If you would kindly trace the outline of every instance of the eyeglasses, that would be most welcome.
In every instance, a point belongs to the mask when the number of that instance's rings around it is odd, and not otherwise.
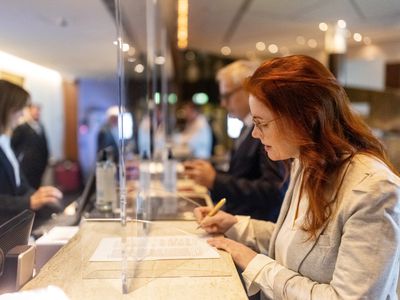
[[[276,118],[266,122],[262,122],[258,121],[257,120],[253,118],[253,122],[254,126],[261,134],[262,137],[264,133],[264,130],[268,129],[270,124],[275,121],[279,119],[281,117],[277,117],[279,118]]]
[[[230,98],[236,93],[242,89],[242,88],[243,87],[239,86],[228,92],[220,94],[220,99],[221,103],[223,101],[229,101]]]

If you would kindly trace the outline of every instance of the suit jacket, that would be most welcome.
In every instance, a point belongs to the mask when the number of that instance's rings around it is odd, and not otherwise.
[[[30,206],[30,196],[33,194],[34,190],[30,187],[22,173],[21,174],[21,181],[20,186],[17,187],[15,179],[13,167],[12,166],[4,152],[0,146],[0,222],[3,222],[8,219],[12,217],[25,209],[28,209]]]
[[[102,149],[103,151],[106,147],[112,151],[113,159],[116,164],[118,164],[119,158],[118,144],[117,143],[113,135],[111,127],[109,124],[104,124],[101,128],[98,134],[97,139],[97,155]]]
[[[218,172],[215,179],[213,186],[210,190],[212,198],[215,202],[224,197],[227,198],[225,210],[231,214],[248,215],[254,218],[263,220],[276,221],[287,187],[287,182],[284,182],[284,176],[285,170],[283,162],[275,162],[270,160],[267,155],[262,144],[249,133],[232,156],[228,173]]]
[[[364,155],[356,155],[351,161],[341,186],[336,197],[334,213],[328,222],[317,233],[316,239],[310,239],[304,231],[298,230],[293,241],[296,247],[289,247],[287,255],[287,265],[274,276],[273,294],[275,299],[397,299],[396,290],[399,270],[400,236],[400,179],[377,159]],[[294,167],[290,184],[276,225],[266,222],[252,220],[242,235],[235,237],[234,229],[231,236],[275,259],[275,240],[289,209],[294,184],[300,175]],[[262,278],[260,283],[254,281],[257,274],[266,271],[270,258],[263,255],[257,255],[243,273],[249,287],[261,289],[270,288]]]
[[[11,144],[16,156],[18,159],[23,172],[31,186],[37,189],[41,184],[42,178],[48,162],[49,156],[47,141],[43,126],[41,124],[41,134],[39,134],[27,123],[23,123],[15,129],[11,140]]]

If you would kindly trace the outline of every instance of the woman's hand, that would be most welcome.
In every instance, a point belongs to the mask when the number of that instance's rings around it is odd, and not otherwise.
[[[57,188],[50,186],[43,186],[38,189],[30,198],[30,208],[33,210],[37,210],[41,208],[43,206],[47,204],[52,205],[59,205],[59,201],[62,197],[62,193]]]
[[[204,230],[209,233],[224,233],[233,225],[238,222],[236,217],[226,212],[220,211],[212,217],[208,217],[207,214],[213,209],[209,207],[198,207],[194,209],[194,214],[197,221]]]
[[[243,270],[245,269],[250,262],[257,254],[257,253],[248,247],[242,244],[227,238],[221,237],[215,237],[217,238],[212,238],[207,241],[210,245],[222,250],[224,250],[229,253],[230,253],[236,265]]]

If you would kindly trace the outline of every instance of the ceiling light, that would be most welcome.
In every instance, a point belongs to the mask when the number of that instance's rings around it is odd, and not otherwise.
[[[136,58],[130,57],[129,59],[128,57],[128,62],[132,62],[131,63],[136,61]]]
[[[338,27],[343,29],[347,27],[345,26],[347,26],[345,21],[343,20],[338,20],[337,23]]]
[[[124,52],[128,52],[130,48],[129,44],[125,43],[123,43],[122,46],[122,51]]]
[[[144,70],[144,66],[141,64],[137,64],[134,68],[135,72],[140,73],[142,73]]]
[[[0,65],[2,70],[7,72],[17,74],[24,77],[40,78],[46,82],[50,82],[55,84],[59,84],[63,81],[60,73],[56,71],[42,66],[18,57],[12,55],[5,52],[0,51]]]
[[[297,44],[302,45],[306,44],[305,43],[305,38],[302,36],[297,36],[296,40]]]
[[[316,48],[318,44],[316,40],[314,39],[310,39],[307,41],[307,45],[311,48]]]
[[[264,42],[257,42],[256,45],[256,49],[259,51],[264,51],[266,48],[266,46]]]
[[[209,98],[208,94],[201,92],[199,93],[197,93],[193,94],[192,99],[193,103],[194,103],[198,105],[203,105],[209,102]]]
[[[183,49],[187,47],[188,43],[188,0],[178,0],[178,8],[177,29],[177,40],[178,48]]]
[[[275,54],[273,53],[277,53],[279,49],[277,45],[275,44],[270,44],[268,47],[269,52]]]
[[[322,22],[320,23],[319,24],[319,28],[320,30],[325,32],[326,31],[328,30],[328,25],[326,23]]]
[[[159,65],[161,65],[165,63],[165,57],[161,56],[157,56],[155,59],[155,63]]]
[[[226,56],[230,55],[231,53],[231,51],[230,47],[226,46],[223,46],[221,49],[221,53]]]
[[[131,56],[135,55],[136,51],[136,49],[135,48],[131,46],[128,51],[128,55]]]
[[[359,33],[354,33],[353,35],[353,39],[357,42],[361,42],[362,40],[362,35]]]
[[[120,49],[124,52],[128,52],[130,48],[130,45],[127,43],[123,43],[122,38],[118,38],[117,40],[113,41],[113,44],[116,46],[120,45]]]
[[[371,38],[370,38],[366,36],[366,37],[363,38],[363,40],[366,45],[370,45],[372,43]]]

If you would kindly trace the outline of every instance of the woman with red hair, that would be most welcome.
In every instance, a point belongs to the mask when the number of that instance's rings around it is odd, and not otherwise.
[[[332,74],[318,61],[308,56],[297,55],[273,59],[262,64],[246,82],[246,90],[250,93],[249,102],[254,124],[253,136],[261,141],[270,159],[275,160],[292,159],[290,183],[277,223],[254,220],[243,216],[234,216],[221,211],[214,216],[205,218],[210,209],[203,207],[195,209],[195,214],[203,229],[210,233],[224,233],[226,237],[217,237],[209,240],[210,244],[231,254],[235,262],[243,271],[242,275],[250,296],[261,290],[264,296],[275,299],[397,299],[396,290],[399,270],[400,210],[399,200],[400,190],[400,178],[386,157],[383,147],[360,118],[352,113],[347,96]]]

